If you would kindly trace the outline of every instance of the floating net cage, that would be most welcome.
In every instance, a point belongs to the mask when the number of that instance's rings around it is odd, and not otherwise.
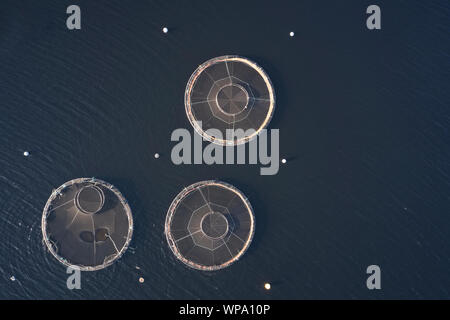
[[[191,76],[187,84],[185,92],[185,108],[188,119],[198,134],[208,141],[221,145],[236,145],[244,143],[256,137],[269,123],[273,114],[275,106],[275,94],[271,81],[263,69],[254,62],[246,58],[228,55],[214,58],[207,61],[198,67]],[[236,136],[227,136],[227,129],[236,131],[241,128],[243,133]],[[220,135],[214,135],[206,131],[210,129],[220,130]]]
[[[110,265],[121,256],[127,249],[132,237],[133,223],[131,210],[125,198],[114,186],[102,180],[91,178],[79,178],[67,182],[52,192],[43,210],[42,223],[43,240],[51,253],[56,259],[65,265],[85,271],[93,271],[102,269]]]
[[[173,201],[168,211],[165,224],[165,233],[169,246],[177,258],[190,267],[197,269],[210,271],[224,268],[236,261],[242,256],[249,246],[253,237],[255,225],[253,210],[248,200],[238,189],[224,182],[211,180],[196,183],[182,190]]]

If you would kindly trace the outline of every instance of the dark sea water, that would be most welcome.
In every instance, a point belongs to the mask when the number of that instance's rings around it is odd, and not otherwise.
[[[0,299],[313,299],[450,298],[450,1],[375,1],[382,9],[382,31],[368,31],[365,10],[373,1],[69,1],[65,0],[33,1],[1,1],[0,10]],[[280,128],[280,156],[289,159],[276,176],[259,176],[259,165],[173,165],[170,159],[171,133],[176,128],[190,128],[183,102],[185,85],[194,69],[208,58],[235,53],[255,60],[268,72],[277,93],[277,108],[269,128]],[[94,176],[113,183],[127,198],[133,211],[135,231],[131,246],[117,263],[101,271],[82,274],[82,290],[66,289],[67,270],[44,248],[40,226],[42,210],[52,190],[72,178]],[[175,259],[163,235],[166,212],[172,200],[182,188],[203,179],[219,179],[233,184],[247,195],[255,210],[257,232],[248,252],[235,264],[219,272],[205,273],[189,269]],[[67,5],[77,3],[82,9],[82,30],[68,31],[65,24]],[[372,264],[380,265],[382,290],[369,291],[366,287],[366,267]],[[262,284],[271,281],[273,290],[264,292]],[[162,26],[169,26],[169,34],[161,33]],[[140,276],[145,278],[145,284],[137,283]],[[162,154],[160,159],[153,158],[155,152]]]

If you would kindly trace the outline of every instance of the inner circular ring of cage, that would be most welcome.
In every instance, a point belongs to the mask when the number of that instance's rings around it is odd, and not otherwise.
[[[253,107],[254,103],[254,96],[252,91],[249,85],[243,81],[234,77],[229,77],[217,81],[215,86],[212,86],[210,91],[208,95],[208,103],[212,113],[214,116],[227,123],[231,124],[236,121],[240,121],[246,118],[250,113]],[[235,113],[226,112],[220,104],[218,100],[218,95],[222,89],[232,85],[239,86],[246,92],[247,96],[247,102],[245,108],[237,109]]]
[[[228,115],[232,115],[233,116],[239,114],[246,109],[250,100],[248,90],[247,90],[239,84],[235,83],[230,83],[220,88],[216,95],[216,103],[222,112]]]
[[[235,227],[235,224],[232,216],[226,207],[221,206],[210,202],[207,206],[206,204],[193,212],[188,224],[188,230],[192,237],[194,242],[198,246],[203,247],[212,250],[214,250],[221,246],[225,244],[225,243],[231,235]],[[220,237],[214,238],[207,235],[202,227],[202,223],[205,217],[216,212],[220,213],[226,219],[227,223],[227,233]]]
[[[216,144],[225,145],[233,145],[245,143],[256,137],[268,124],[272,118],[275,107],[275,93],[270,79],[261,67],[249,59],[234,55],[229,55],[210,59],[198,67],[191,76],[187,84],[185,94],[185,109],[188,118],[195,131],[205,139]],[[227,129],[235,130],[240,129],[246,134],[237,138],[227,139]],[[230,93],[223,102],[217,97],[225,87],[230,87]],[[221,131],[221,136],[214,136],[207,132],[208,129],[215,129]]]
[[[224,182],[213,180],[209,180],[196,183],[182,190],[173,201],[168,211],[165,226],[165,233],[170,248],[177,258],[190,267],[201,270],[217,270],[228,266],[239,259],[245,252],[250,244],[253,237],[255,224],[253,210],[248,200],[241,191],[231,185]]]
[[[212,239],[217,239],[224,238],[228,234],[229,230],[229,226],[228,219],[222,214],[218,212],[212,212],[202,217],[201,224],[201,229],[203,233]]]

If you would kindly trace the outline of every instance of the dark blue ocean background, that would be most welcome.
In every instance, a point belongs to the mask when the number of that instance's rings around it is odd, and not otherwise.
[[[197,1],[49,0],[43,1],[3,0],[0,5],[0,299],[13,299],[413,299],[450,298],[450,1],[312,1]],[[184,113],[184,88],[193,70],[208,58],[235,53],[252,59],[261,65],[272,79],[277,95],[277,108],[269,128],[280,128],[280,156],[289,159],[276,176],[260,176],[259,165],[173,165],[170,159],[172,130],[191,127]],[[71,291],[66,288],[67,270],[49,254],[42,243],[41,224],[42,210],[52,190],[72,178],[95,176],[112,183],[126,196],[134,213],[135,231],[131,246],[119,261],[102,271],[82,274],[82,289]],[[189,269],[175,259],[163,235],[166,212],[172,200],[182,188],[203,179],[219,179],[235,185],[247,195],[256,212],[256,234],[248,252],[236,264],[219,272],[205,273]],[[382,8],[382,31],[369,31],[366,27],[366,7],[376,3]],[[82,9],[82,30],[69,32],[66,27],[66,7],[77,3]],[[366,267],[374,263],[382,267],[382,290],[369,291],[366,287]],[[262,289],[265,281],[273,283],[270,293]],[[170,27],[168,35],[161,32],[162,26]],[[156,151],[162,155],[157,161],[153,156]],[[139,284],[138,277],[145,277],[145,284]]]

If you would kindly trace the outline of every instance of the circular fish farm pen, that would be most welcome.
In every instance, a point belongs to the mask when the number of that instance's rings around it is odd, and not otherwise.
[[[245,143],[256,137],[270,122],[275,108],[275,93],[270,79],[261,67],[249,59],[233,55],[212,58],[198,67],[191,76],[187,84],[185,92],[185,108],[187,116],[195,131],[208,141],[221,145],[236,145]],[[221,136],[212,134],[206,130],[215,129],[220,131]],[[227,129],[234,130],[235,136],[227,136]],[[238,129],[242,130],[242,134],[237,135]]]
[[[85,271],[94,271],[102,269],[110,265],[126,251],[131,240],[133,231],[133,222],[131,210],[125,198],[114,186],[102,180],[91,178],[79,178],[67,182],[53,191],[44,208],[42,219],[42,227],[43,239],[48,249],[56,259],[65,265]]]
[[[212,271],[224,268],[236,261],[244,254],[252,241],[255,225],[253,210],[247,198],[236,188],[229,184],[213,180],[196,183],[182,190],[173,201],[168,211],[165,224],[165,233],[170,248],[177,258],[190,267],[200,270]]]

